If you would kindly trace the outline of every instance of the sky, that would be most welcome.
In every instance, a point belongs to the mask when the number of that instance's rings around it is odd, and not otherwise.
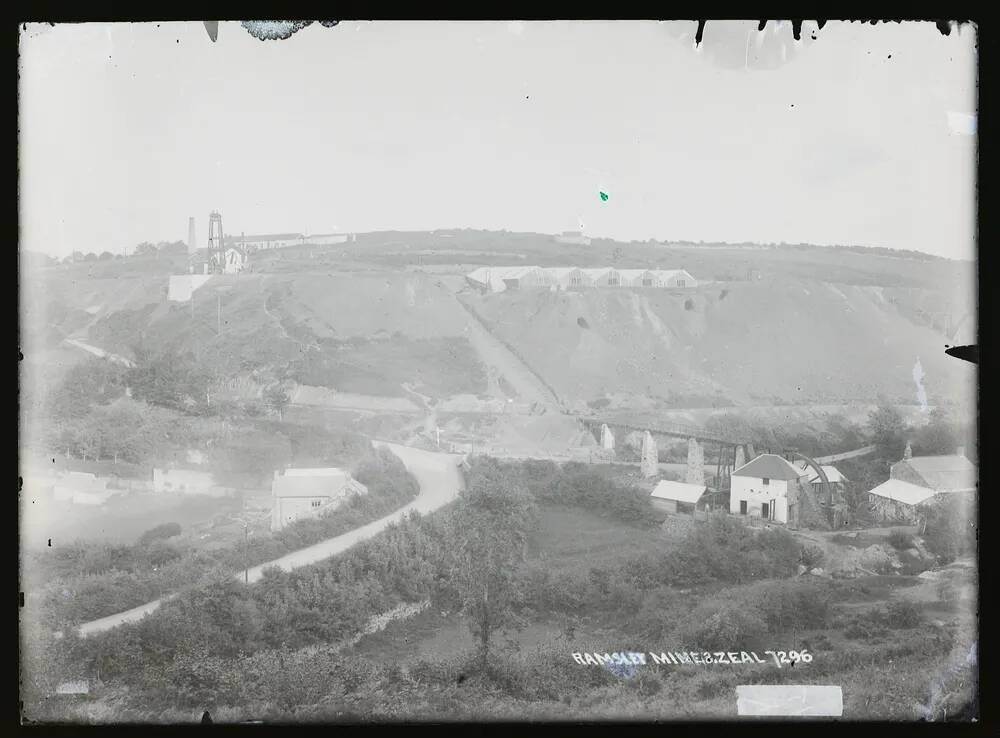
[[[622,240],[848,244],[919,250],[948,258],[975,259],[976,36],[970,25],[943,36],[933,24],[804,23],[801,42],[794,42],[790,24],[710,21],[696,46],[694,22],[617,21],[497,22],[344,22],[329,29],[314,23],[285,40],[259,41],[237,23],[221,23],[215,44],[201,22],[121,24],[29,24],[21,31],[19,69],[19,149],[21,248],[62,256],[75,250],[123,252],[143,241],[187,240],[189,216],[195,216],[198,243],[207,240],[208,213],[219,209],[226,233],[311,233],[470,228],[551,233],[572,230]]]

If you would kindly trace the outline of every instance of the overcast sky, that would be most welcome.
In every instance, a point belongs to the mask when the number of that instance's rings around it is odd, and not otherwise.
[[[54,253],[131,249],[137,242],[186,239],[188,216],[196,216],[199,243],[207,238],[207,213],[219,209],[227,233],[356,231],[461,227],[547,232],[582,229],[591,235],[625,239],[839,243],[914,249],[954,258],[974,258],[975,139],[961,115],[976,113],[976,50],[971,27],[944,37],[933,24],[828,24],[812,38],[808,21],[797,44],[787,23],[757,32],[757,23],[709,22],[701,46],[694,48],[694,22],[345,22],[331,29],[315,24],[282,41],[259,41],[236,23],[222,23],[214,44],[201,23],[30,25],[20,38],[20,150],[22,247]]]

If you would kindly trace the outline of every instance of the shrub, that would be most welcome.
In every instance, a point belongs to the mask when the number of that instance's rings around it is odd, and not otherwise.
[[[688,625],[680,630],[681,642],[686,646],[704,648],[712,651],[721,650],[748,649],[767,633],[767,625],[761,613],[753,607],[734,605],[727,605],[711,613],[705,613],[701,607],[696,609]]]
[[[802,549],[800,556],[801,563],[809,569],[821,566],[825,558],[825,553],[821,547],[814,545],[805,545]]]
[[[892,601],[887,607],[885,619],[887,624],[891,627],[896,628],[913,628],[920,624],[922,620],[922,616],[920,611],[912,602],[905,600]]]
[[[846,637],[853,640],[862,640],[868,642],[880,640],[888,636],[889,632],[885,624],[885,614],[878,610],[872,610],[867,613],[855,616],[849,620],[843,632]]]
[[[896,529],[891,532],[888,537],[889,544],[895,549],[899,551],[907,550],[913,546],[913,537],[905,531]]]
[[[694,309],[694,304],[693,299],[689,298],[685,300],[684,305],[685,310],[690,311]]]
[[[928,549],[946,563],[950,562],[959,557],[975,551],[975,522],[971,507],[959,492],[952,495],[929,509],[923,537]]]
[[[149,544],[153,541],[167,539],[179,535],[182,531],[180,524],[173,522],[169,522],[155,527],[144,532],[139,538],[137,543],[144,546]]]

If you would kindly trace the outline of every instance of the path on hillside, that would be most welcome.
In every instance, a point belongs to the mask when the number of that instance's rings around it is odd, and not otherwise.
[[[872,453],[878,448],[874,445],[870,445],[859,449],[832,455],[813,458],[818,464],[830,464],[837,461],[845,460],[862,456]]]
[[[399,457],[418,482],[420,491],[416,499],[391,514],[363,526],[313,545],[290,553],[275,560],[240,571],[235,576],[242,580],[246,577],[252,583],[260,580],[265,569],[275,567],[287,571],[322,561],[374,536],[392,524],[400,521],[412,511],[426,514],[442,507],[457,498],[464,481],[458,467],[460,456],[421,450],[386,442],[376,441],[374,445],[388,448]],[[79,625],[80,636],[85,636],[104,631],[125,623],[139,620],[159,607],[161,603],[177,596],[172,594],[129,610]]]
[[[495,368],[500,375],[513,386],[518,395],[523,401],[541,404],[558,410],[561,406],[560,401],[532,370],[501,341],[489,331],[478,314],[457,296],[442,285],[442,289],[450,295],[467,317],[464,335],[470,342],[484,363]]]
[[[117,363],[119,363],[127,367],[133,367],[134,363],[130,360],[117,354],[111,353],[77,339],[65,338],[62,342],[75,347],[81,349],[101,358]]]

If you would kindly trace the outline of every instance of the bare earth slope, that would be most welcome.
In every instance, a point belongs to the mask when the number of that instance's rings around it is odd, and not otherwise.
[[[944,337],[929,327],[913,322],[885,297],[879,287],[770,279],[758,281],[706,286],[687,294],[648,290],[595,289],[575,292],[524,291],[481,296],[468,300],[501,338],[513,346],[562,396],[585,402],[612,393],[663,399],[680,406],[712,399],[727,404],[870,401],[881,392],[901,402],[915,402],[916,388],[912,370],[919,358],[929,401],[949,397],[974,380],[974,367],[944,355]]]

